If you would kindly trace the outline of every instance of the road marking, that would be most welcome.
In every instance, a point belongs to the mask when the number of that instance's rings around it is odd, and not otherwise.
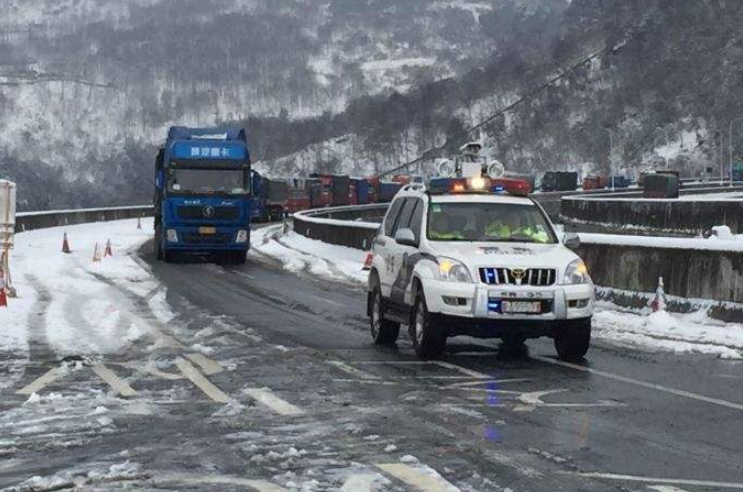
[[[200,366],[204,373],[207,376],[216,374],[222,372],[223,369],[219,363],[211,359],[200,353],[192,353],[190,354],[186,354],[186,357],[192,362]]]
[[[658,492],[689,492],[685,490],[676,487],[674,486],[659,485],[655,486],[648,486],[647,488],[651,490],[654,490]]]
[[[458,365],[446,362],[440,361],[435,361],[435,364],[441,367],[446,368],[453,370],[474,378],[483,379],[492,379],[492,376],[476,371],[466,368],[462,367]]]
[[[509,379],[491,380],[470,381],[450,384],[445,387],[451,389],[466,389],[473,386],[478,386],[482,385],[495,386],[506,383],[514,383],[531,382],[533,379],[521,378],[513,378]],[[492,391],[489,387],[487,388],[477,388],[477,390]]]
[[[25,387],[17,391],[16,394],[21,395],[30,395],[39,391],[49,384],[55,381],[60,377],[64,375],[66,371],[62,368],[57,367],[49,370],[44,374]]]
[[[327,363],[353,376],[366,380],[377,380],[381,378],[371,374],[364,371],[351,366],[341,361],[335,360],[328,360]]]
[[[743,404],[727,401],[673,388],[666,387],[655,383],[651,383],[624,376],[590,368],[541,356],[531,356],[532,359],[551,364],[590,373],[610,379],[670,394],[681,397],[704,402],[736,410],[743,411]]]
[[[591,472],[587,473],[561,472],[562,473],[588,478],[606,479],[613,480],[648,483],[653,484],[683,485],[722,488],[743,490],[743,483],[722,482],[698,480],[661,478],[646,477],[606,473]]]
[[[226,394],[212,383],[192,364],[188,361],[179,357],[176,361],[176,365],[183,374],[188,379],[210,398],[214,401],[220,403],[229,403],[231,400]]]
[[[356,474],[350,476],[344,483],[338,492],[371,492],[376,490],[375,483],[382,478],[380,475],[368,473]]]
[[[390,464],[377,464],[376,466],[385,472],[422,492],[461,492],[459,489],[447,481],[443,477],[418,469],[414,468],[406,464],[398,463]]]
[[[119,378],[115,373],[101,362],[98,362],[91,367],[94,372],[110,386],[113,391],[124,397],[131,397],[137,394],[135,390],[130,387],[128,383]]]
[[[210,475],[199,475],[173,474],[156,477],[154,481],[165,482],[171,481],[188,484],[210,484],[233,485],[244,486],[260,492],[288,492],[287,489],[264,480],[247,479],[239,477]]]
[[[259,403],[267,407],[280,415],[287,416],[296,416],[304,414],[304,411],[288,402],[278,397],[269,388],[249,388],[244,390],[245,393]]]
[[[473,370],[452,363],[441,361],[361,361],[355,363],[360,364],[366,364],[370,365],[374,364],[379,365],[435,365],[458,372],[472,378],[483,379],[492,379],[492,376]]]

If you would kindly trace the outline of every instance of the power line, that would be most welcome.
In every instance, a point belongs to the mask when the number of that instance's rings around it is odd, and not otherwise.
[[[608,45],[584,58],[567,69],[524,95],[514,102],[492,114],[477,124],[465,131],[465,135],[469,135],[487,125],[500,116],[512,110],[518,106],[531,99],[552,85],[568,76],[592,61],[609,51],[616,52],[627,42],[627,37],[625,40],[618,43]],[[378,175],[381,177],[397,172],[422,161],[430,159],[448,146],[449,142],[448,140],[440,146],[431,148],[423,152],[419,157]]]

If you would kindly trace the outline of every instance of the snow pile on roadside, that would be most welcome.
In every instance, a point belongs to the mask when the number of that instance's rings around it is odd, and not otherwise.
[[[292,231],[283,232],[283,226],[272,226],[253,231],[251,235],[251,251],[270,257],[282,263],[284,269],[293,272],[305,272],[328,279],[366,285],[369,273],[362,270],[367,253],[357,249],[333,245],[307,238]]]
[[[0,350],[27,360],[30,349],[47,350],[47,346],[60,355],[104,354],[118,352],[143,335],[144,331],[129,314],[133,309],[125,291],[143,295],[158,287],[149,275],[131,255],[152,236],[152,222],[150,218],[142,221],[142,230],[137,229],[137,219],[36,230],[17,234],[15,248],[11,254],[11,272],[19,297],[9,300],[9,308],[0,308]],[[109,238],[114,255],[93,263],[93,253],[97,242],[101,257]],[[67,232],[72,250],[71,254],[62,254],[62,237]],[[0,383],[0,387],[13,383],[6,380]]]
[[[663,311],[648,314],[648,310],[637,311],[621,310],[612,304],[599,301],[597,311],[594,316],[593,329],[596,337],[616,344],[648,350],[657,350],[678,353],[692,353],[712,355],[727,359],[743,359],[743,324],[727,323],[708,317],[704,311],[682,314],[670,313]]]

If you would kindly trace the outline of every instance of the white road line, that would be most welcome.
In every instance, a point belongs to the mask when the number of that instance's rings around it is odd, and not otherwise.
[[[586,372],[618,381],[627,383],[689,399],[700,401],[736,410],[743,411],[743,404],[727,401],[673,388],[666,387],[661,385],[611,373],[586,367],[541,356],[531,356],[532,359],[551,364]]]
[[[188,361],[182,358],[178,358],[176,361],[176,365],[183,374],[188,379],[210,398],[214,401],[220,403],[228,403],[232,400],[223,392],[202,375],[195,366]]]
[[[192,362],[200,366],[206,376],[213,375],[222,372],[223,369],[219,363],[211,359],[200,353],[193,353],[185,355]]]
[[[101,362],[98,362],[92,366],[92,370],[105,382],[111,387],[111,389],[123,397],[131,397],[137,394],[135,390],[130,387],[128,383],[119,378],[115,373]]]
[[[17,391],[16,394],[21,395],[30,395],[39,391],[49,384],[57,380],[57,379],[65,374],[65,369],[57,367],[49,370],[44,374],[25,387]]]
[[[269,388],[249,388],[244,390],[244,393],[251,397],[259,403],[267,407],[280,415],[287,416],[296,416],[304,414],[304,411],[288,402],[278,397]]]
[[[249,479],[238,477],[229,476],[207,475],[170,474],[162,476],[154,477],[155,482],[177,482],[187,484],[210,484],[233,485],[244,486],[259,492],[288,492],[287,489],[264,480]]]
[[[358,474],[354,474],[347,478],[343,485],[339,490],[339,492],[372,492],[377,489],[375,485],[382,477],[380,475],[368,473],[362,473]]]
[[[656,485],[658,486],[649,486],[646,488],[659,492],[689,492],[685,490],[678,488],[674,486],[660,485]]]
[[[461,492],[459,489],[444,479],[444,478],[410,466],[402,463],[393,463],[391,464],[377,464],[376,466],[390,475],[422,492]]]
[[[345,363],[341,361],[335,360],[328,360],[327,363],[353,376],[366,380],[377,380],[381,378],[361,370],[356,368]]]
[[[533,379],[521,378],[513,378],[509,379],[491,380],[460,382],[462,383],[456,383],[446,386],[446,388],[457,389],[463,389],[468,387],[486,385],[493,385],[493,386],[506,383],[514,383],[531,382]],[[485,391],[493,391],[489,388],[481,388],[481,389]]]
[[[588,478],[604,479],[655,484],[682,485],[719,488],[726,489],[730,489],[743,490],[743,483],[722,482],[699,480],[661,478],[659,478],[626,475],[607,473],[601,473],[593,472],[585,473],[563,472],[567,474]]]
[[[476,371],[466,368],[462,367],[458,365],[446,362],[440,361],[435,361],[435,364],[441,367],[446,368],[453,370],[474,378],[483,379],[492,379],[492,376]]]

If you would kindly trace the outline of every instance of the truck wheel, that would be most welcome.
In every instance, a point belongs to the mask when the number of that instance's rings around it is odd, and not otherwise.
[[[445,349],[447,336],[443,327],[436,323],[428,311],[423,294],[418,292],[411,317],[411,322],[413,343],[416,354],[419,358],[426,359],[434,359],[440,357]]]
[[[242,265],[246,263],[247,259],[247,253],[244,251],[235,251],[230,254],[230,263],[234,264],[235,265]]]
[[[370,318],[370,330],[373,342],[378,345],[390,346],[395,344],[399,336],[400,324],[384,319],[383,314],[382,299],[381,292],[378,286],[370,292],[368,297]]]
[[[174,262],[176,257],[176,253],[174,251],[170,251],[164,248],[162,248],[162,260],[166,263],[172,263]]]
[[[560,325],[554,339],[555,348],[560,359],[568,361],[580,361],[586,354],[590,346],[591,332],[591,317],[582,319],[567,321]]]
[[[158,227],[155,229],[154,246],[154,250],[157,260],[162,261],[163,259],[162,235],[161,229],[162,228]]]

